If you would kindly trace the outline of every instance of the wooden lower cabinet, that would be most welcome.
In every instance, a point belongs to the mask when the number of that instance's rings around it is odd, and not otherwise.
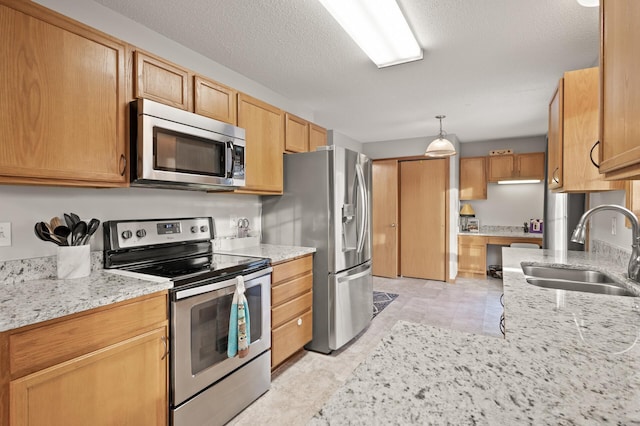
[[[299,350],[312,339],[313,259],[311,254],[306,256],[274,265],[272,276],[272,307],[271,311],[272,327],[272,354],[271,365],[272,369],[276,367]]]
[[[98,425],[128,424],[145,425],[166,425],[168,417],[167,296],[165,291],[112,305],[3,333],[0,339],[1,356],[9,361],[1,366],[8,367],[9,374],[2,374],[2,407],[9,407],[8,417],[4,409],[0,423],[13,426]]]
[[[486,252],[487,238],[483,236],[458,236],[458,276],[465,277],[471,277],[486,276]]]

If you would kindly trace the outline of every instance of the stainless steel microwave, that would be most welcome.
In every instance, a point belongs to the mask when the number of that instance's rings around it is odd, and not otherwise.
[[[130,103],[131,185],[175,189],[212,190],[231,190],[245,185],[245,130],[232,125],[146,99],[138,99]]]

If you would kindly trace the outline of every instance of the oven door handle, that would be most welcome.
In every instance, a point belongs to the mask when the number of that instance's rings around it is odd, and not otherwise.
[[[222,281],[178,291],[175,294],[175,300],[180,300],[189,297],[202,294],[209,292],[214,291],[232,286],[235,286],[237,281],[235,277],[227,280]],[[243,276],[248,289],[252,285],[247,285],[248,281],[252,280],[271,273],[273,269],[269,267]]]

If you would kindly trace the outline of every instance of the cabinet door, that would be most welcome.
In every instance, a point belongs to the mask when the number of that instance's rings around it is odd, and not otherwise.
[[[289,152],[307,152],[309,149],[309,123],[305,120],[288,113],[285,113],[285,150]]]
[[[469,157],[460,159],[460,200],[470,200],[487,199],[487,187],[486,164],[486,157]]]
[[[28,183],[85,186],[126,186],[125,113],[126,109],[125,60],[127,47],[124,43],[54,13],[31,2],[11,2],[12,6],[0,5],[0,76],[0,115],[2,122],[0,129],[0,181],[7,183]]]
[[[326,129],[316,125],[312,123],[309,123],[309,151],[314,152],[320,146],[327,146],[327,133]]]
[[[283,163],[284,141],[284,114],[280,109],[241,93],[238,96],[238,126],[246,130],[246,187],[235,192],[242,193],[283,193]]]
[[[516,158],[518,174],[518,178],[523,179],[535,179],[544,180],[545,174],[545,155],[542,151],[538,153],[517,154]]]
[[[465,236],[458,236],[458,275],[464,277],[486,277],[486,237],[476,236]]]
[[[194,76],[194,113],[205,116],[234,125],[237,123],[237,108],[236,104],[237,94],[235,90],[210,80],[198,76]]]
[[[548,161],[547,174],[548,188],[553,189],[561,188],[563,185],[563,134],[562,128],[563,118],[563,102],[564,80],[560,79],[557,89],[549,105],[549,116],[548,120],[549,124],[548,135],[548,153],[549,157]]]
[[[167,424],[167,359],[165,355],[166,327],[162,327],[97,351],[10,382],[11,426],[44,426],[136,424],[162,425]]]
[[[488,182],[496,182],[500,180],[513,178],[515,167],[515,156],[511,154],[504,155],[488,156],[488,169],[489,171]]]
[[[640,116],[640,56],[637,51],[640,40],[640,3],[636,0],[602,0],[600,4],[601,26],[600,81],[600,114],[601,119],[600,132],[600,172],[606,173],[606,178],[626,178],[640,176],[640,126],[637,121]]]
[[[134,72],[134,94],[136,98],[146,98],[185,110],[191,111],[190,85],[191,77],[189,71],[153,55],[137,50],[134,54],[134,63],[135,67]]]
[[[373,242],[372,263],[373,275],[392,278],[396,278],[398,274],[398,235],[399,223],[398,172],[398,160],[377,160],[372,162],[372,222]]]

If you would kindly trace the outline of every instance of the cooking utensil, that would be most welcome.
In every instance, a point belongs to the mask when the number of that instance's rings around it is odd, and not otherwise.
[[[53,230],[59,226],[64,225],[62,221],[59,217],[54,217],[49,221],[50,227]]]
[[[81,220],[76,223],[71,233],[72,239],[70,244],[76,246],[82,244],[82,241],[87,232],[87,223]]]
[[[64,218],[67,226],[70,230],[73,229],[74,226],[76,222],[74,220],[69,214],[65,213],[64,214]]]
[[[92,218],[89,223],[87,227],[87,231],[85,236],[84,237],[82,243],[79,245],[83,245],[88,243],[91,237],[97,230],[99,226],[100,222],[97,218]]]
[[[80,217],[77,214],[73,213],[69,213],[69,214],[73,220],[74,221],[74,225],[81,221]]]
[[[53,234],[57,237],[61,239],[66,242],[68,237],[71,233],[71,229],[64,225],[60,225],[55,228]]]
[[[59,246],[69,245],[65,242],[61,241],[56,237],[47,231],[48,225],[44,222],[39,222],[35,224],[34,229],[36,236],[42,240],[48,242],[52,242]]]

